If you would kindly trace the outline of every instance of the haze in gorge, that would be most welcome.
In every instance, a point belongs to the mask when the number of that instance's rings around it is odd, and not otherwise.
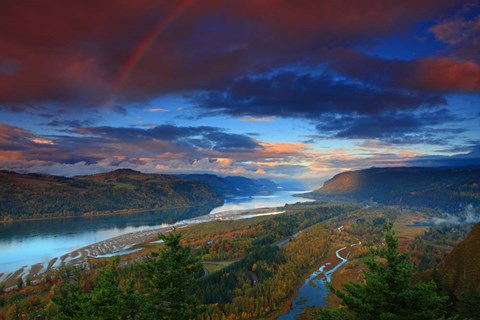
[[[480,210],[480,6],[479,0],[356,1],[264,0],[225,1],[207,0],[148,0],[60,1],[8,0],[0,3],[0,319],[477,319],[480,312],[480,257],[478,253]]]

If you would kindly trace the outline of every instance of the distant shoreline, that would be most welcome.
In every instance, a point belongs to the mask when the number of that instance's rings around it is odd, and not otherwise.
[[[55,216],[36,217],[18,218],[8,218],[4,217],[0,222],[1,223],[5,224],[17,222],[32,221],[52,220],[61,219],[80,218],[99,217],[119,215],[132,214],[154,211],[158,211],[176,209],[185,209],[197,207],[193,205],[188,206],[183,206],[165,207],[153,209],[140,208],[138,209],[125,209],[110,211],[102,211],[88,212],[77,215]],[[215,208],[217,207],[213,207],[212,210]]]
[[[87,212],[75,215],[55,216],[48,216],[50,214],[46,214],[47,216],[41,216],[21,218],[6,217],[2,217],[0,221],[1,224],[5,224],[17,222],[35,221],[52,220],[65,219],[78,218],[101,217],[119,215],[142,213],[146,212],[155,211],[169,210],[174,209],[185,209],[198,207],[194,205],[188,206],[181,206],[165,207],[154,209],[143,208],[131,209],[122,209],[116,210]],[[295,197],[315,200],[315,199],[302,196],[311,192],[307,191],[294,191],[299,192],[291,195]],[[234,199],[239,196],[225,196],[225,199],[222,205],[213,206],[211,210],[212,210],[225,204],[225,200],[228,200]],[[253,197],[251,196],[243,195],[240,197]],[[282,191],[290,191],[288,190],[279,190]],[[262,196],[263,194],[259,194]],[[207,205],[203,205],[202,207]]]

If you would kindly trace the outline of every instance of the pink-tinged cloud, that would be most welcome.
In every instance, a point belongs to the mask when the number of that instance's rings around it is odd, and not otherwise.
[[[25,159],[24,155],[21,151],[17,151],[5,150],[0,152],[0,162],[5,163],[17,163],[21,166],[28,160],[26,159]]]
[[[0,152],[7,150],[21,150],[26,149],[30,146],[41,145],[51,145],[55,144],[52,140],[46,139],[35,135],[28,130],[6,124],[0,122]]]
[[[149,172],[161,170],[169,173],[190,172],[216,172],[224,174],[237,174],[241,172],[252,176],[260,174],[279,176],[278,172],[268,172],[275,169],[275,162],[284,166],[297,164],[304,155],[301,151],[305,149],[303,144],[289,143],[269,143],[250,141],[248,137],[222,132],[219,128],[207,127],[185,127],[163,126],[150,129],[115,128],[106,127],[90,128],[81,128],[76,130],[77,136],[55,136],[55,142],[46,137],[39,137],[30,131],[0,123],[0,168],[25,171],[39,171],[52,173],[55,169],[64,174],[62,167],[72,168],[71,175],[78,173],[71,167],[77,165],[82,173],[87,167],[97,172],[109,170],[119,167],[130,167]],[[204,148],[205,144],[212,143],[221,147],[215,148]],[[198,141],[202,134],[204,141]],[[196,138],[190,142],[191,136]]]
[[[405,79],[405,85],[409,85],[413,88],[440,91],[453,91],[476,92],[480,91],[480,66],[474,62],[470,61],[460,61],[447,58],[426,58],[417,61],[411,72],[412,77],[408,80]],[[404,81],[398,79],[397,83],[401,85]]]
[[[443,20],[429,28],[429,30],[438,40],[454,47],[454,49],[460,53],[465,49],[477,47],[477,49],[480,44],[478,43],[480,30],[480,16],[478,13],[478,1],[477,4],[471,7],[466,6],[464,14],[466,13],[472,18],[468,18],[465,16],[455,16],[452,18]],[[477,13],[472,16],[471,10],[477,8]]]
[[[461,60],[448,57],[429,57],[411,60],[388,60],[349,50],[338,49],[327,53],[330,68],[334,71],[355,78],[380,86],[382,88],[399,88],[413,90],[423,90],[443,93],[454,92],[476,92],[480,91],[480,65],[474,61],[466,60]]]
[[[467,21],[462,17],[456,17],[456,18],[449,20],[444,21],[433,26],[428,30],[434,34],[437,39],[450,45],[454,45],[459,43],[466,39],[469,35],[469,34],[475,26],[475,23],[472,21]]]
[[[464,1],[462,10],[460,12],[449,17],[448,16],[432,26],[429,30],[436,38],[438,40],[448,45],[446,52],[449,56],[453,56],[465,60],[471,60],[480,63],[480,16],[479,12],[480,4],[478,1]]]
[[[34,143],[34,139],[48,140],[48,137],[40,137],[30,131],[0,123],[0,168],[25,172],[40,172],[65,175],[85,174],[112,170],[123,167],[129,167],[140,171],[162,173],[211,172],[227,175],[239,174],[253,177],[258,176],[274,178],[313,180],[317,182],[341,171],[376,166],[392,166],[428,163],[447,163],[456,157],[444,158],[426,157],[416,152],[383,144],[370,143],[351,149],[317,150],[302,143],[256,141],[262,148],[255,147],[243,152],[233,149],[225,149],[215,150],[202,148],[198,145],[186,143],[178,139],[160,140],[156,137],[141,136],[136,140],[132,138],[121,140],[117,137],[95,136],[85,133],[83,137],[56,136],[55,144]],[[168,127],[179,136],[186,133],[196,135],[193,127]],[[470,155],[462,155],[463,160],[471,160]],[[202,127],[198,130],[208,130]]]
[[[52,157],[52,152],[54,152],[55,144],[52,140],[41,137],[36,135],[30,131],[3,123],[0,123],[0,162],[14,162],[21,163],[30,160],[45,160]],[[32,153],[36,156],[31,157]]]
[[[275,143],[267,142],[261,142],[260,144],[265,148],[261,152],[262,155],[271,156],[276,154],[281,155],[296,155],[301,154],[309,148],[304,143],[296,142],[279,142]]]

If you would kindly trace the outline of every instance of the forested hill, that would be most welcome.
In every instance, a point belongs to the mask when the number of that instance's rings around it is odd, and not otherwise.
[[[432,168],[410,167],[398,167],[396,168],[376,168],[340,173],[324,183],[322,187],[307,195],[315,199],[330,200],[373,201],[384,204],[393,205],[426,206],[453,211],[464,210],[465,206],[469,204],[478,207],[480,203],[480,168]]]
[[[278,190],[279,190],[279,186],[273,182],[267,179],[252,179],[240,176],[233,176],[221,177],[210,174],[187,174],[185,175],[180,175],[180,177],[191,179],[201,182],[207,185],[215,191],[226,196],[244,195],[248,195],[269,194]]]
[[[454,248],[444,260],[439,267],[438,270],[442,278],[442,282],[447,288],[456,292],[460,291],[467,290],[471,287],[475,288],[480,295],[480,251],[477,249],[480,248],[480,223],[477,223],[467,237]]]
[[[142,210],[194,206],[217,206],[223,204],[223,197],[204,184],[200,182],[168,175],[152,174],[145,174],[127,169],[121,169],[112,172],[71,178],[40,174],[22,174],[6,171],[0,171],[0,219],[12,219],[49,216],[66,216]]]

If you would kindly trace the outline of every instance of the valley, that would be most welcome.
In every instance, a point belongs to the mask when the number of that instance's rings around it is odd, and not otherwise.
[[[259,214],[271,213],[275,207],[294,202],[310,201],[312,200],[292,197],[293,191],[278,191],[265,198],[261,196],[227,198],[224,204],[211,210],[211,207],[196,207],[180,209],[168,209],[118,215],[104,215],[97,217],[76,217],[64,219],[25,221],[20,221],[0,224],[0,241],[2,261],[0,261],[0,282],[5,282],[7,287],[15,284],[19,275],[29,276],[33,279],[40,274],[51,272],[63,262],[76,263],[85,262],[87,258],[102,255],[113,255],[117,252],[122,252],[133,246],[155,238],[159,232],[174,228],[216,220],[251,218]],[[19,251],[25,254],[19,255]],[[263,210],[258,208],[268,208]]]
[[[216,1],[212,0],[86,0],[0,0],[0,320],[480,320],[480,0],[416,1],[357,0],[325,1],[273,0]]]
[[[126,282],[144,262],[144,258],[166,247],[157,237],[158,233],[168,234],[181,233],[181,243],[189,248],[202,263],[203,275],[196,280],[192,293],[205,308],[200,315],[200,319],[317,319],[323,308],[335,309],[341,302],[327,287],[339,289],[348,281],[360,282],[366,269],[364,259],[369,256],[371,248],[381,248],[384,224],[391,221],[402,252],[410,249],[415,266],[416,281],[432,280],[434,269],[440,272],[439,286],[444,286],[445,290],[463,292],[465,287],[453,281],[448,270],[455,268],[448,255],[468,234],[473,227],[472,223],[448,223],[452,217],[476,216],[475,206],[464,205],[464,212],[450,213],[426,206],[386,205],[368,201],[314,201],[293,196],[295,192],[282,191],[266,196],[227,198],[224,207],[230,210],[218,212],[214,210],[201,216],[175,213],[169,214],[149,213],[89,218],[84,230],[92,228],[104,237],[60,254],[43,264],[13,272],[4,284],[3,312],[8,315],[13,297],[39,297],[38,313],[47,312],[45,307],[50,301],[46,295],[52,282],[61,286],[60,275],[65,270],[82,270],[82,283],[95,283],[100,271],[107,270],[113,258],[117,260]],[[84,217],[66,219],[81,230]],[[107,232],[110,218],[117,221],[111,225],[117,234]],[[36,311],[28,309],[27,304],[17,306],[33,315]],[[66,237],[72,237],[71,232],[65,232]],[[19,275],[24,283],[19,287]],[[43,220],[47,224],[51,224],[51,220]],[[21,223],[30,224],[34,221],[26,221]],[[58,226],[59,231],[66,226]]]

